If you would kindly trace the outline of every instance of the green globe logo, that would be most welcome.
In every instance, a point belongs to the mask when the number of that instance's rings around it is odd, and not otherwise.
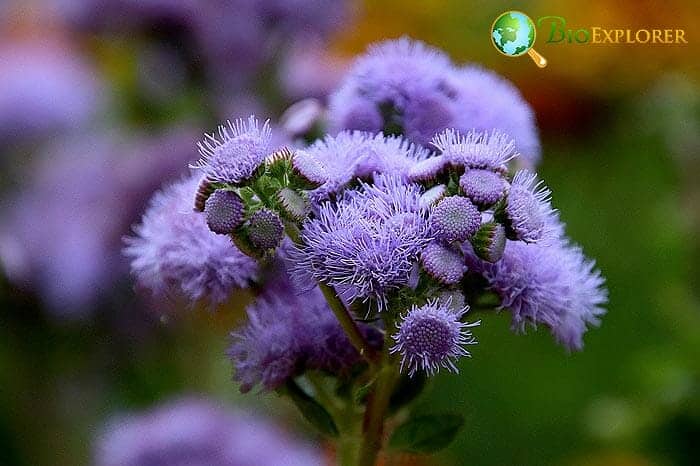
[[[524,13],[517,11],[507,11],[498,16],[491,27],[491,39],[493,44],[499,52],[510,57],[517,57],[527,53],[535,62],[540,67],[545,67],[548,61],[532,48],[536,37],[536,30],[534,22]]]

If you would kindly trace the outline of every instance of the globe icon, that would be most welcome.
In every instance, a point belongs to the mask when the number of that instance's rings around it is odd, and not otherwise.
[[[512,57],[517,57],[526,54],[530,55],[537,65],[541,67],[546,66],[546,60],[532,48],[535,41],[536,33],[535,23],[524,13],[517,11],[507,11],[498,16],[491,27],[491,38],[492,42],[498,51],[507,56]]]

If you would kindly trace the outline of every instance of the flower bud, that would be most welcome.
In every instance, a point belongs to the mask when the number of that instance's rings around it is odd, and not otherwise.
[[[210,230],[218,234],[230,234],[243,223],[245,206],[239,195],[234,191],[222,189],[216,189],[209,197],[206,201],[204,211],[207,224]]]
[[[501,224],[494,222],[489,222],[482,225],[470,241],[477,256],[488,262],[494,263],[501,259],[505,248],[506,240],[506,235],[505,228]]]
[[[436,238],[447,242],[468,240],[477,230],[481,222],[481,214],[468,198],[458,196],[451,196],[443,199],[439,202],[432,212],[430,218],[430,223],[435,233]]]
[[[268,209],[264,208],[252,214],[249,221],[248,232],[248,237],[252,245],[263,250],[272,249],[276,248],[281,242],[284,236],[284,227],[280,218],[276,213]]]

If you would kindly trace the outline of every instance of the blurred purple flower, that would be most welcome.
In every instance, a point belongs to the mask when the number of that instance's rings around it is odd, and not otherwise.
[[[1,201],[0,209],[0,264],[11,281],[21,286],[35,290],[54,315],[79,318],[89,312],[100,297],[104,296],[116,282],[126,275],[127,263],[121,255],[121,238],[137,218],[145,202],[164,179],[171,178],[182,171],[183,165],[194,158],[193,143],[196,139],[195,132],[185,128],[174,128],[171,132],[158,136],[129,140],[115,133],[92,134],[57,142],[38,158],[24,178],[18,193]]]
[[[233,289],[246,287],[257,275],[257,266],[256,262],[238,250],[227,236],[219,235],[209,230],[203,213],[194,211],[194,201],[200,177],[191,175],[157,192],[152,199],[140,223],[134,227],[134,235],[125,238],[124,254],[131,260],[131,269],[140,285],[150,290],[156,295],[163,295],[173,291],[180,293],[192,301],[207,299],[214,304],[224,303]]]
[[[310,445],[288,435],[280,429],[262,418],[239,411],[228,410],[209,400],[197,398],[182,398],[164,404],[150,411],[114,418],[96,440],[95,457],[95,466],[321,466],[323,462],[321,452]]]
[[[97,115],[104,103],[102,84],[93,69],[71,50],[56,44],[44,42],[18,43],[6,42],[0,48],[0,132],[0,143],[6,145],[15,142],[30,141],[36,143],[36,139],[51,136],[87,125]]]
[[[333,130],[354,129],[373,132],[384,131],[393,134],[400,132],[413,142],[426,146],[435,135],[447,127],[460,131],[490,131],[497,128],[510,134],[528,166],[534,166],[540,158],[539,140],[532,110],[513,85],[495,73],[471,66],[461,68],[454,66],[444,52],[404,37],[373,45],[365,55],[357,59],[338,90],[330,97],[329,118]]]

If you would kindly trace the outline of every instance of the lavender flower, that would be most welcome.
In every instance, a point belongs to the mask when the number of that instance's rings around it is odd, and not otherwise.
[[[361,359],[335,318],[319,289],[315,287],[305,292],[296,289],[283,268],[275,276],[261,297],[247,309],[249,320],[246,326],[232,334],[233,342],[228,352],[235,367],[234,379],[240,382],[240,391],[247,392],[259,383],[267,390],[278,388],[287,380],[307,369],[325,370],[335,374],[340,374],[348,370]],[[369,327],[362,327],[368,336],[373,332]]]
[[[428,152],[408,142],[403,138],[369,134],[356,131],[354,132],[342,132],[334,137],[329,136],[315,143],[304,151],[299,151],[295,159],[295,167],[304,176],[314,181],[322,181],[323,185],[315,191],[315,197],[322,198],[331,193],[336,193],[356,177],[366,178],[376,173],[394,174],[406,179],[413,164],[427,156]]]
[[[510,239],[534,242],[542,239],[551,233],[547,227],[554,212],[550,202],[551,191],[543,185],[542,181],[538,182],[536,174],[521,169],[515,176],[512,182],[505,206],[503,210],[508,235]]]
[[[464,263],[464,258],[461,252],[449,246],[439,244],[438,242],[433,242],[425,247],[421,254],[421,262],[426,272],[431,276],[440,282],[446,285],[453,285],[459,282],[467,269]]]
[[[585,257],[580,247],[572,244],[565,238],[561,237],[548,241],[529,244],[515,241],[508,241],[502,259],[492,264],[471,258],[468,262],[471,269],[482,273],[492,287],[502,298],[502,308],[508,309],[513,313],[512,326],[515,331],[524,331],[526,324],[545,324],[550,328],[557,341],[572,350],[580,350],[583,346],[583,335],[589,325],[598,325],[600,316],[606,312],[602,306],[607,302],[607,292],[604,288],[604,281],[594,263]],[[552,230],[561,230],[562,226],[552,226]]]
[[[430,224],[436,238],[447,242],[458,241],[464,241],[468,239],[478,230],[481,220],[481,215],[477,209],[469,199],[459,196],[451,196],[441,200],[432,211],[430,215]]]
[[[433,376],[442,367],[454,372],[459,372],[454,361],[463,356],[470,356],[464,345],[477,344],[476,340],[467,328],[478,326],[481,322],[467,323],[461,322],[461,319],[468,310],[467,306],[456,311],[451,308],[451,298],[442,300],[434,299],[419,307],[414,305],[403,317],[398,327],[398,332],[392,336],[396,344],[391,348],[390,353],[400,353],[402,357],[401,364],[401,370],[407,369],[411,377],[416,371],[422,370]]]
[[[358,129],[376,132],[397,124],[407,137],[419,144],[426,144],[442,122],[446,124],[455,110],[451,92],[446,86],[445,77],[453,70],[449,58],[442,52],[419,42],[405,38],[374,44],[366,54],[357,60],[338,90],[331,97],[329,105],[329,115],[332,127],[336,129]],[[425,118],[419,113],[421,104],[433,111]],[[368,127],[371,123],[381,122],[380,126]],[[408,111],[409,116],[405,119],[401,117]],[[427,135],[420,130],[428,131]],[[431,121],[430,116],[437,119]]]
[[[496,131],[480,133],[472,131],[462,134],[450,128],[433,137],[431,144],[442,152],[442,156],[448,160],[453,165],[461,166],[467,169],[487,169],[499,172],[507,172],[506,164],[519,155],[515,150],[515,145],[512,139],[506,134]]]
[[[295,269],[300,275],[340,288],[342,297],[348,301],[372,299],[378,303],[380,310],[384,306],[387,293],[408,284],[410,276],[421,249],[428,241],[428,230],[424,211],[419,207],[420,189],[414,185],[404,185],[398,177],[379,176],[374,185],[362,184],[358,190],[348,191],[336,202],[324,202],[319,206],[316,217],[306,222],[301,233],[303,244],[295,254]]]
[[[226,126],[220,125],[218,129],[218,140],[214,134],[205,134],[205,139],[198,144],[200,154],[202,158],[192,167],[200,170],[211,181],[237,184],[249,179],[271,151],[271,131],[268,120],[261,127],[255,116],[250,116],[247,121],[239,118],[233,122],[229,120]]]
[[[211,401],[200,398],[189,397],[170,401],[148,412],[118,417],[112,420],[97,439],[95,462],[96,466],[280,466],[321,466],[323,462],[321,453],[309,445],[287,435],[277,427],[258,417],[239,411],[230,411]]]
[[[69,49],[47,42],[12,43],[5,38],[0,49],[0,129],[0,141],[6,150],[8,144],[28,141],[36,143],[36,139],[86,126],[102,108],[104,103],[102,86],[93,70]]]
[[[507,181],[500,175],[489,170],[479,169],[469,169],[460,177],[459,182],[460,188],[469,199],[476,205],[482,208],[486,208],[494,204],[503,197],[508,187]]]
[[[141,222],[134,227],[134,236],[125,238],[124,254],[131,259],[132,272],[136,275],[139,284],[159,295],[175,289],[194,302],[205,298],[216,304],[224,302],[234,288],[246,287],[250,280],[255,279],[257,271],[256,263],[233,246],[229,238],[215,234],[208,228],[203,214],[193,211],[192,204],[199,182],[199,177],[191,176],[167,187],[153,197]]]
[[[438,133],[450,127],[462,132],[500,130],[507,132],[516,140],[517,150],[523,154],[523,164],[533,167],[539,159],[540,153],[538,135],[532,110],[513,85],[495,73],[472,66],[460,68],[454,65],[444,53],[425,44],[405,38],[387,41],[371,46],[368,52],[356,61],[339,88],[329,99],[329,119],[333,130],[353,129],[373,132],[382,131],[389,134],[403,134],[411,141],[425,146]]]
[[[19,172],[17,178],[22,180],[22,188],[14,196],[0,199],[0,262],[7,276],[14,284],[36,292],[48,311],[56,318],[82,318],[89,314],[100,299],[108,297],[114,285],[128,273],[128,263],[121,254],[122,244],[121,238],[139,217],[144,205],[163,180],[177,175],[192,157],[191,142],[197,135],[188,128],[174,128],[165,134],[143,138],[129,138],[118,132],[97,132],[53,141],[46,150],[39,153],[33,163],[25,166],[26,172]],[[144,160],[149,160],[149,170],[143,170]]]
[[[204,213],[209,229],[215,233],[222,234],[230,234],[243,222],[244,214],[244,205],[242,199],[234,191],[218,189],[211,194],[205,203]]]

